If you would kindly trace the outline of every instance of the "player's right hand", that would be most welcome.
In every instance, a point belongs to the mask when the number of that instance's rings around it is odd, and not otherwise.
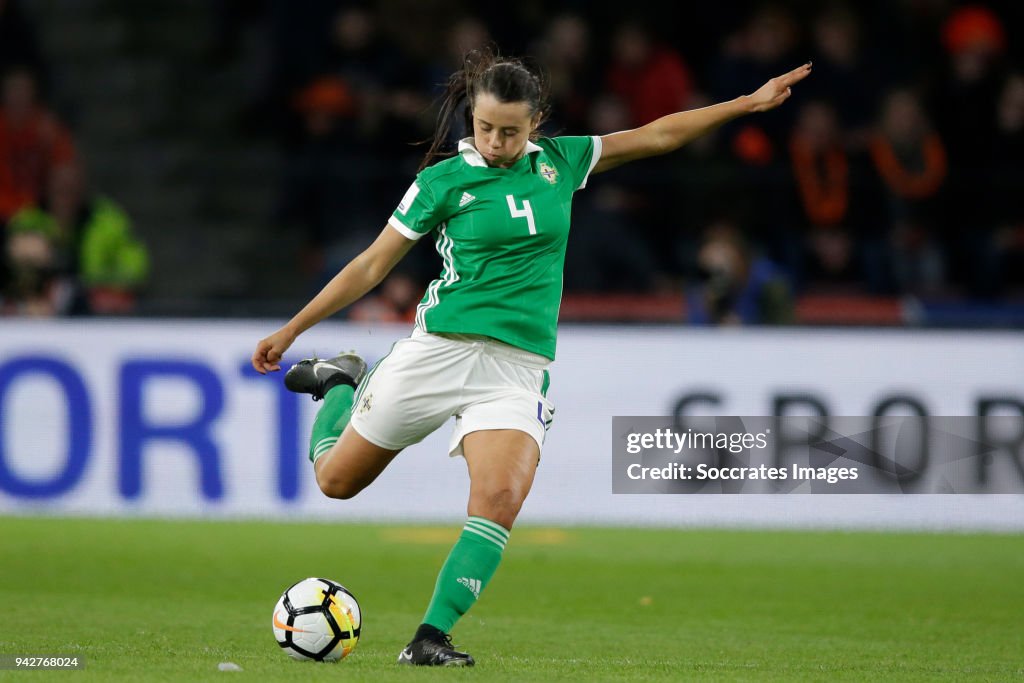
[[[269,336],[259,341],[251,360],[254,369],[261,374],[265,374],[270,371],[279,371],[284,352],[291,346],[295,339],[295,335],[285,328],[281,328]]]

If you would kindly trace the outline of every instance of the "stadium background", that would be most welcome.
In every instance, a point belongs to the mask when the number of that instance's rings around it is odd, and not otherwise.
[[[1024,120],[1018,5],[930,2],[861,4],[729,3],[690,16],[659,3],[638,3],[624,15],[601,3],[473,7],[455,2],[305,2],[300,11],[278,2],[8,2],[0,15],[4,87],[0,202],[6,213],[3,360],[3,509],[288,514],[334,510],[299,473],[312,406],[273,396],[281,377],[256,382],[240,370],[253,345],[371,240],[416,169],[442,84],[465,50],[495,42],[507,53],[531,56],[549,75],[554,110],[546,131],[576,134],[626,128],[671,111],[750,92],[765,79],[809,58],[816,71],[780,111],[738,121],[676,154],[599,176],[577,199],[562,319],[567,325],[551,394],[560,406],[545,465],[554,471],[526,511],[540,521],[600,520],[693,523],[693,514],[663,514],[668,502],[614,500],[606,492],[602,437],[612,414],[671,414],[680,396],[707,393],[726,398],[698,409],[750,415],[772,413],[777,397],[810,395],[831,415],[868,415],[891,396],[917,399],[929,414],[973,415],[985,399],[1021,411],[1024,360],[1015,334],[1022,303],[1021,143]],[[374,360],[402,335],[419,294],[439,264],[426,242],[375,293],[342,315],[356,329],[326,325],[296,344],[295,357],[351,345]],[[388,482],[427,479],[445,440],[439,434],[344,511],[357,517],[457,517],[460,481],[426,499],[394,496]],[[247,490],[266,488],[276,462],[292,493],[268,508]],[[576,504],[561,508],[543,491],[570,476],[577,483]],[[1006,500],[981,504],[998,526],[1013,520]],[[623,323],[624,348],[595,323]],[[969,325],[1007,330],[968,334],[931,329]],[[217,479],[228,503],[202,495]],[[882,514],[873,522],[898,526],[908,517]],[[753,506],[746,521],[775,519]],[[837,506],[854,523],[863,508]],[[849,327],[813,331],[812,321]],[[137,484],[124,482],[134,457]],[[905,328],[881,333],[861,323]]]
[[[0,68],[6,76],[0,123],[0,222],[4,227],[0,336],[0,515],[1,574],[12,605],[37,578],[66,583],[110,605],[123,582],[154,576],[179,589],[184,605],[215,620],[215,606],[249,610],[188,591],[232,573],[211,557],[247,558],[268,537],[290,550],[250,583],[255,602],[312,570],[299,538],[317,544],[321,527],[295,524],[293,533],[264,526],[118,526],[122,517],[328,521],[366,546],[332,556],[330,568],[360,557],[341,580],[354,580],[380,614],[379,565],[399,557],[387,539],[409,538],[405,527],[339,526],[356,522],[456,525],[463,515],[465,477],[459,462],[444,459],[444,433],[408,451],[373,487],[350,502],[328,501],[315,490],[303,452],[314,407],[244,368],[251,349],[379,231],[414,172],[433,121],[433,101],[462,49],[494,40],[505,53],[531,55],[551,73],[554,111],[547,133],[602,133],[751,91],[767,78],[812,58],[815,72],[781,111],[736,122],[675,155],[598,176],[577,197],[552,398],[559,407],[536,488],[524,511],[523,560],[552,563],[563,550],[598,577],[651,568],[611,564],[598,550],[628,537],[579,525],[957,532],[945,546],[914,536],[871,537],[699,536],[680,530],[649,537],[667,550],[657,580],[669,605],[674,572],[686,573],[687,551],[761,561],[725,574],[741,617],[759,597],[745,577],[791,567],[807,585],[830,584],[851,567],[892,570],[901,595],[885,595],[893,608],[917,586],[930,600],[957,581],[980,580],[970,549],[1003,543],[987,560],[994,575],[1019,576],[1024,479],[1006,458],[1001,483],[1018,494],[962,496],[612,496],[609,455],[612,414],[671,414],[683,396],[715,396],[703,413],[769,415],[780,397],[814,398],[833,415],[869,415],[892,397],[912,398],[934,415],[975,415],[987,399],[1012,412],[1024,412],[1024,219],[1022,9],[1014,2],[712,3],[693,10],[658,2],[602,3],[326,2],[0,0]],[[1011,671],[1021,644],[998,629],[1002,613],[1024,604],[1020,590],[995,581],[982,593],[935,600],[952,614],[976,598],[975,635],[943,629],[948,614],[911,624],[935,670],[891,668],[883,656],[874,675],[997,676]],[[408,331],[411,309],[438,262],[424,243],[370,299],[302,337],[289,359],[353,347],[375,360]],[[44,636],[58,619],[34,590],[19,616],[37,629],[0,637],[0,652],[82,642],[71,624]],[[705,624],[723,650],[690,674],[739,675],[718,661],[745,650],[726,636],[749,623]],[[489,637],[480,620],[462,628],[502,650],[502,613],[514,609],[516,595],[496,593]],[[970,670],[924,646],[930,634],[981,652]],[[447,549],[445,532],[423,526],[425,538],[423,586]],[[113,615],[105,637],[81,650],[124,665]],[[748,674],[815,678],[815,654],[793,651],[812,663],[794,671],[774,660]],[[828,633],[793,601],[779,597],[778,623],[791,616]],[[548,557],[544,540],[564,538],[544,524],[556,524],[576,540]],[[393,655],[368,641],[364,675]],[[167,650],[187,653],[193,636],[186,627]],[[404,614],[381,631],[397,639],[410,616]],[[851,605],[851,630],[874,623]],[[585,605],[574,612],[583,631],[595,622]],[[172,578],[153,562],[161,558],[187,578]],[[153,664],[170,677],[186,664]],[[537,616],[536,633],[554,635]],[[249,647],[240,630],[231,647]]]

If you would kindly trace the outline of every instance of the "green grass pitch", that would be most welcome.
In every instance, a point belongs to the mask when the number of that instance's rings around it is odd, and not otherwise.
[[[1024,680],[1024,535],[987,535],[516,528],[501,568],[481,600],[455,630],[455,641],[478,658],[474,670],[401,669],[394,660],[421,617],[438,569],[459,529],[374,525],[40,519],[0,517],[0,602],[5,606],[0,634],[0,654],[77,654],[86,657],[86,670],[24,673],[0,670],[0,679],[81,681],[324,680],[338,681],[445,680],[514,681],[845,681]],[[364,635],[352,656],[337,664],[300,663],[288,659],[273,642],[271,609],[283,588],[313,574],[338,580],[354,591],[364,611]],[[243,672],[219,672],[219,661],[241,665]]]

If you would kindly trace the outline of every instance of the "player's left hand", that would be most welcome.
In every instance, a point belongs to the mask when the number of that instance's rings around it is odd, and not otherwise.
[[[808,76],[811,71],[811,63],[809,62],[785,74],[771,79],[750,96],[750,112],[762,112],[771,110],[781,105],[791,94],[791,87]]]

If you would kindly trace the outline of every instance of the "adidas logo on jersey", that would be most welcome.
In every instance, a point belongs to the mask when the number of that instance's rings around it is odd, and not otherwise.
[[[459,205],[460,208],[471,202],[476,199],[474,196],[467,192],[464,192],[460,200]]]
[[[465,577],[460,577],[456,581],[470,590],[476,598],[479,598],[481,587],[481,581],[478,579],[473,579]]]

